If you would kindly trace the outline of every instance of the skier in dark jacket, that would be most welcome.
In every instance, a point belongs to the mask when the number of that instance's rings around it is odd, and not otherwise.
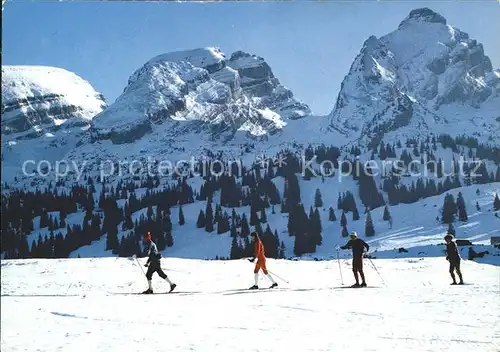
[[[365,247],[367,252],[369,249],[369,245],[357,236],[357,232],[351,232],[351,238],[346,245],[339,248],[344,249],[352,249],[353,259],[352,263],[354,276],[356,281],[356,283],[350,287],[367,287],[363,270],[363,257],[364,249]],[[363,282],[359,284],[358,272]]]
[[[446,260],[448,260],[450,264],[449,271],[453,281],[452,286],[457,284],[455,276],[453,271],[456,271],[458,275],[460,280],[458,284],[463,285],[463,281],[462,274],[460,268],[460,263],[461,259],[456,243],[452,241],[453,237],[451,234],[447,234],[444,238],[446,242],[446,254],[447,252]]]
[[[146,273],[146,277],[148,281],[148,289],[142,293],[145,294],[153,294],[152,283],[152,276],[156,271],[160,277],[168,282],[170,286],[170,292],[174,291],[176,284],[172,283],[164,272],[161,268],[161,254],[158,250],[156,244],[152,241],[150,232],[144,235],[145,248],[144,255],[149,257],[145,265],[148,269]]]

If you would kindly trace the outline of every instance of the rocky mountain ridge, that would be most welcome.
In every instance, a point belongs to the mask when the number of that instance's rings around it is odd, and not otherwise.
[[[448,24],[444,17],[427,8],[413,10],[401,23],[396,30],[380,38],[372,36],[367,39],[342,83],[335,107],[330,115],[330,128],[360,143],[375,145],[384,138],[401,136],[417,138],[425,134],[446,132],[456,135],[466,132],[486,142],[497,141],[500,133],[497,121],[500,116],[500,71],[493,69],[490,59],[485,55],[483,45],[464,32]]]
[[[164,125],[164,130],[169,136],[174,137],[195,132],[207,132],[211,139],[216,139],[224,142],[232,139],[237,132],[243,131],[250,137],[271,136],[284,127],[287,120],[299,119],[310,114],[310,109],[304,104],[295,99],[292,92],[281,85],[269,66],[262,58],[239,51],[232,54],[229,59],[218,48],[208,47],[199,49],[162,54],[152,59],[132,74],[123,93],[112,105],[97,116],[91,130],[96,140],[111,140],[113,144],[132,143],[150,133],[155,125]]]

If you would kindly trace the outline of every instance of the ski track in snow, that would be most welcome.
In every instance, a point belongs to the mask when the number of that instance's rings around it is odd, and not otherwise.
[[[146,349],[156,351],[385,351],[392,349],[403,351],[499,351],[500,338],[496,327],[500,325],[498,296],[500,292],[498,266],[464,261],[462,267],[467,286],[450,286],[447,261],[443,257],[419,259],[373,259],[383,282],[369,261],[365,259],[365,272],[370,289],[341,289],[353,283],[349,260],[342,259],[342,285],[337,261],[306,261],[268,260],[268,268],[289,280],[290,284],[279,281],[278,289],[246,290],[253,282],[253,267],[246,260],[210,261],[187,259],[167,259],[162,263],[168,275],[178,286],[174,294],[135,295],[146,288],[146,281],[134,261],[124,258],[25,260],[3,262],[1,271],[2,287],[1,305],[2,351],[79,351],[83,349],[94,351],[137,351]],[[153,281],[155,292],[165,293],[169,286],[155,274]],[[260,287],[268,287],[270,283],[261,274]]]

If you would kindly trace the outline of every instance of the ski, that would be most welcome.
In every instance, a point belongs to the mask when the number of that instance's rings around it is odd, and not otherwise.
[[[177,291],[173,292],[171,291],[168,291],[164,292],[155,292],[148,294],[146,294],[142,292],[108,292],[109,295],[149,295],[168,294],[173,294],[177,293],[184,294],[190,294],[199,293],[197,292]]]
[[[348,289],[348,288],[352,289],[356,289],[373,288],[381,288],[377,286],[370,286],[360,287],[362,286],[358,287],[344,286],[339,286],[337,287],[332,287],[335,289]]]

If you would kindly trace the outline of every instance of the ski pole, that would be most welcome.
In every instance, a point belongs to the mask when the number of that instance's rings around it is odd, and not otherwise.
[[[138,260],[136,256],[135,258],[137,263],[144,275],[146,275],[146,274],[142,266]]]
[[[368,258],[369,260],[374,269],[377,273],[381,279],[382,283],[387,287],[387,286],[382,276],[373,262],[369,256]]]
[[[274,273],[269,270],[268,271],[269,273],[275,276],[279,279],[283,281],[288,284],[290,284],[289,282],[281,277]]]
[[[342,273],[340,261],[339,254],[339,250],[337,247],[337,256],[339,268],[341,281],[342,286],[344,285]]]
[[[289,282],[276,274],[269,270],[267,270],[268,272],[269,273],[275,276],[279,279],[283,281],[288,284],[290,284]],[[250,260],[251,259],[247,259],[248,261],[252,263]]]

